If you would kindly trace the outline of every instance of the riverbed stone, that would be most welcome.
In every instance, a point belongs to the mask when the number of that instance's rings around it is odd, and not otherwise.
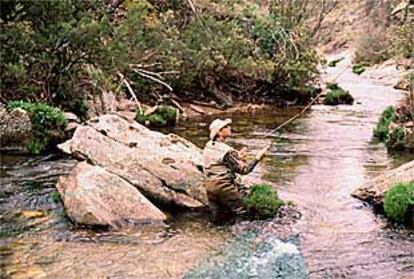
[[[28,114],[25,110],[18,108],[14,109],[10,112],[7,111],[5,107],[0,107],[0,136],[1,134],[0,146],[2,149],[25,150],[32,133],[32,127],[30,118]]]
[[[392,187],[396,184],[400,182],[410,182],[414,181],[414,160],[400,166],[398,168],[387,171],[380,175],[368,181],[364,184],[357,188],[352,194],[352,196],[368,202],[375,206],[382,206],[384,197],[384,193],[388,191]]]
[[[126,180],[151,199],[162,205],[189,208],[204,208],[208,202],[203,182],[201,167],[201,150],[190,142],[176,135],[167,135],[150,130],[134,121],[129,121],[115,114],[107,114],[93,119],[77,128],[71,140],[58,146],[61,150],[79,159],[84,159],[94,165],[100,166],[112,173]]]
[[[166,219],[166,215],[155,206],[132,185],[125,180],[118,176],[109,172],[100,166],[95,166],[91,165],[86,162],[80,162],[75,166],[67,177],[61,177],[58,182],[57,186],[69,217],[78,224],[93,226],[103,226],[120,227],[132,223],[134,224],[161,223]]]

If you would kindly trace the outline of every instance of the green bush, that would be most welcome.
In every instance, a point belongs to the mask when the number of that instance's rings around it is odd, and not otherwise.
[[[251,192],[243,199],[244,204],[249,215],[254,218],[261,219],[265,219],[274,217],[277,213],[280,207],[284,204],[282,200],[280,200],[278,196],[277,191],[272,188],[272,186],[264,184],[257,184],[252,186]]]
[[[352,66],[352,72],[358,75],[362,74],[365,70],[365,67],[368,65],[365,63],[359,63]]]
[[[397,222],[402,223],[405,219],[410,209],[410,207],[414,206],[414,181],[409,183],[399,183],[394,186],[388,191],[384,195],[384,210],[386,215],[391,219]]]
[[[31,120],[33,135],[33,137],[30,141],[27,147],[30,152],[34,154],[39,154],[42,152],[51,144],[62,139],[64,135],[64,129],[67,123],[63,113],[60,109],[48,105],[44,103],[34,103],[22,101],[13,101],[8,103],[8,111],[16,108],[20,108],[27,111]]]
[[[383,111],[381,115],[378,123],[376,127],[373,132],[374,136],[376,139],[382,142],[387,142],[389,137],[389,124],[396,118],[395,109],[393,106],[389,106]]]
[[[326,105],[334,105],[345,104],[352,105],[354,101],[354,99],[350,93],[337,85],[336,83],[331,83],[326,86],[330,89],[329,90],[325,96],[324,103]]]
[[[142,124],[147,125],[151,127],[161,127],[173,125],[176,123],[177,111],[174,107],[165,105],[158,107],[154,112],[149,115],[145,115],[144,112],[140,113],[141,112],[137,112],[136,117],[135,116],[136,121]]]
[[[327,88],[331,90],[336,90],[340,89],[339,85],[336,83],[332,83],[328,82],[326,85]]]
[[[399,127],[396,127],[389,135],[389,137],[386,143],[387,148],[391,150],[403,150],[404,148],[404,140],[405,136],[403,128]]]

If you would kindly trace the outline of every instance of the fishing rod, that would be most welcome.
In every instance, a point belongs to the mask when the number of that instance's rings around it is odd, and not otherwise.
[[[261,137],[259,138],[263,139],[267,137],[271,136],[277,131],[289,124],[298,118],[312,106],[325,92],[323,91],[320,93],[313,99],[298,113],[272,130]],[[349,69],[345,68],[345,69],[333,78],[329,83],[333,83]],[[273,144],[273,141],[267,145],[270,145],[269,146]]]

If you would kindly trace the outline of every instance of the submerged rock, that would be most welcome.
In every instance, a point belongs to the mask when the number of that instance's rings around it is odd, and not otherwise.
[[[4,149],[19,150],[25,151],[28,149],[26,147],[31,137],[32,130],[32,126],[30,118],[28,114],[25,110],[18,108],[14,109],[9,113],[4,107],[0,107],[0,133],[1,137],[0,144],[0,148]]]
[[[80,159],[85,159],[94,165],[100,166],[111,173],[120,177],[136,187],[146,196],[150,199],[164,205],[192,208],[204,207],[207,203],[207,198],[203,183],[203,176],[200,170],[201,162],[201,150],[193,144],[182,138],[175,135],[165,135],[161,133],[152,131],[136,122],[130,122],[117,115],[104,115],[89,121],[76,129],[72,139],[58,146],[61,150]]]
[[[60,178],[58,182],[57,187],[60,193],[68,215],[73,221],[79,224],[94,226],[98,225],[105,226],[118,227],[128,223],[160,223],[166,219],[166,215],[156,207],[133,186],[122,178],[107,171],[103,168],[98,166],[93,166],[85,162],[82,162],[77,164],[71,172],[69,176]]]
[[[239,236],[217,255],[212,255],[197,267],[184,276],[185,279],[192,279],[203,278],[218,279],[222,278],[233,279],[263,278],[276,279],[282,278],[297,279],[309,278],[304,258],[301,254],[294,238],[288,241],[281,241],[273,235],[269,234],[262,235],[255,232],[248,232]]]
[[[414,160],[413,160],[395,169],[386,172],[374,178],[358,188],[352,193],[352,196],[368,202],[376,206],[382,206],[384,197],[384,193],[396,184],[400,182],[410,182],[414,181]]]

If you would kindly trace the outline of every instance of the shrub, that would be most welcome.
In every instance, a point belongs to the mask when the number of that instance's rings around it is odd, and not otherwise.
[[[391,219],[395,221],[400,223],[404,222],[410,209],[410,207],[414,206],[414,182],[410,182],[408,183],[399,183],[395,185],[388,191],[384,195],[384,210],[386,215]]]
[[[17,108],[23,109],[27,111],[31,120],[32,125],[33,137],[30,141],[27,147],[30,152],[34,154],[39,154],[47,148],[50,144],[63,138],[64,133],[63,132],[66,125],[66,120],[62,111],[58,108],[50,106],[44,103],[34,103],[22,101],[13,101],[8,103],[8,109],[11,110]]]
[[[404,133],[404,129],[400,127],[397,127],[390,133],[388,139],[386,143],[387,148],[391,150],[403,150],[404,148],[404,139],[405,135]]]
[[[347,104],[352,105],[354,101],[354,99],[350,93],[337,85],[336,83],[332,83],[327,85],[329,89],[329,90],[325,97],[324,102],[325,105],[332,105]]]
[[[395,113],[395,108],[392,106],[390,106],[385,109],[381,115],[378,123],[376,127],[373,132],[375,138],[380,141],[383,142],[387,142],[387,141],[389,137],[389,124],[394,120],[396,116]]]
[[[257,184],[252,186],[251,192],[243,199],[244,204],[249,214],[254,218],[261,219],[265,219],[274,217],[278,211],[280,207],[284,204],[282,200],[280,200],[278,196],[277,191],[273,189],[270,185],[262,184]]]
[[[368,65],[365,63],[358,63],[352,66],[352,72],[358,75],[362,74],[365,71],[365,67]]]
[[[328,89],[332,90],[336,90],[340,89],[339,85],[336,83],[329,83],[329,81],[326,85]]]
[[[154,112],[148,115],[146,115],[143,113],[137,112],[136,118],[135,118],[139,123],[153,127],[163,127],[168,125],[173,125],[176,123],[177,111],[174,107],[170,106],[163,105],[163,106],[158,107]]]

